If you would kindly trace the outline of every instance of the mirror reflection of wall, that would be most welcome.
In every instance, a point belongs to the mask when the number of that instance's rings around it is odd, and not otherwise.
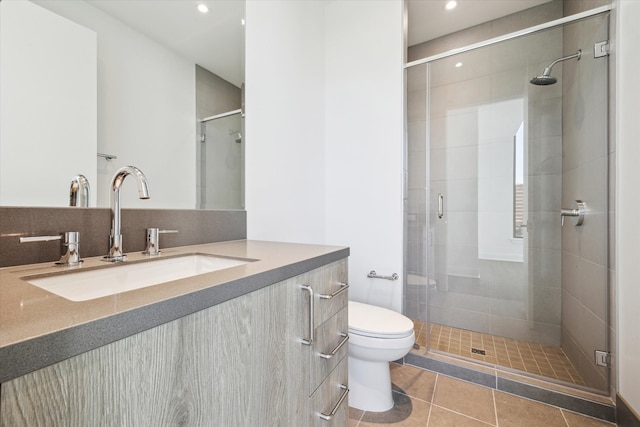
[[[93,63],[97,65],[97,84],[94,120],[97,124],[94,134],[98,144],[91,149],[90,160],[69,162],[61,150],[47,158],[50,167],[42,167],[43,177],[39,181],[48,179],[57,164],[73,163],[74,169],[67,180],[80,173],[89,177],[93,193],[98,197],[90,206],[109,207],[109,184],[116,170],[125,165],[135,165],[144,172],[150,183],[151,199],[144,201],[139,200],[134,186],[124,186],[121,195],[125,208],[155,208],[192,209],[198,207],[197,192],[198,173],[197,166],[196,63],[211,67],[211,58],[197,56],[187,45],[206,45],[195,40],[177,37],[181,32],[166,26],[187,22],[202,35],[207,32],[207,42],[217,38],[212,44],[243,45],[244,31],[241,21],[244,11],[244,2],[211,2],[209,14],[203,15],[185,1],[131,1],[125,2],[16,0],[1,3],[3,18],[13,19],[6,13],[5,3],[26,3],[55,15],[68,23],[86,28],[96,34],[97,53]],[[243,62],[243,52],[234,52],[230,61],[214,55],[214,49],[208,50],[221,71],[212,70],[228,79],[237,92],[244,77],[243,68],[236,63]],[[34,198],[10,204],[25,206],[67,206],[69,181],[61,186],[62,197],[46,197],[35,190],[26,193]],[[169,41],[160,40],[132,21],[143,5],[146,13],[141,21],[159,28],[162,33],[172,34]],[[34,120],[30,132],[36,136],[46,131]],[[32,159],[10,156],[9,162],[27,164]],[[225,36],[215,36],[219,22],[227,26]],[[118,157],[108,161],[96,153],[109,154]],[[67,128],[67,133],[75,133],[78,121]],[[52,147],[60,143],[60,137],[47,141]],[[34,30],[40,41],[50,36]],[[68,95],[65,103],[74,104],[76,99]],[[126,18],[115,12],[126,7]],[[52,109],[50,114],[55,115],[59,109]],[[9,205],[1,200],[0,205]],[[31,151],[42,149],[38,146]]]
[[[69,202],[69,189],[72,176],[84,174],[92,184],[96,182],[96,170],[95,166],[97,145],[96,135],[97,99],[96,33],[27,1],[1,2],[0,27],[0,142],[0,206],[66,206]],[[90,205],[95,206],[96,200],[93,194]],[[33,199],[33,194],[40,194],[37,201]],[[42,32],[46,32],[48,36],[42,38]]]

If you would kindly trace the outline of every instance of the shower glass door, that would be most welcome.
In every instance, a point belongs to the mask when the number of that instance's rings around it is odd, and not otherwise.
[[[198,207],[202,209],[244,209],[244,163],[243,119],[240,112],[234,113],[200,123],[200,135],[197,152],[198,190]]]
[[[594,364],[594,350],[607,351],[608,240],[607,225],[608,158],[607,57],[594,58],[594,43],[608,39],[608,15],[599,15],[589,19],[433,61],[408,69],[408,173],[406,313],[416,320],[419,352],[434,350],[581,387],[607,391],[608,370]],[[533,85],[529,81],[555,60],[575,53],[582,49],[581,59],[571,59],[555,64],[550,74],[558,80],[554,85]],[[578,201],[584,201],[587,211],[581,226],[573,215]],[[562,226],[561,211],[567,215]]]

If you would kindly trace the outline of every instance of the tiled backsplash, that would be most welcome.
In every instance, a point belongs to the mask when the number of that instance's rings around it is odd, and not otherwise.
[[[60,257],[61,245],[59,241],[27,243],[20,244],[19,237],[46,235],[57,235],[67,231],[80,231],[80,257],[93,257],[107,254],[109,247],[109,239],[111,224],[110,209],[100,208],[54,208],[0,207],[0,267],[46,262],[56,262]],[[179,231],[175,234],[162,234],[160,238],[160,249],[164,248],[233,240],[246,239],[246,211],[145,209],[122,209],[122,224],[123,246],[125,253],[143,251],[146,246],[146,228],[174,229]]]

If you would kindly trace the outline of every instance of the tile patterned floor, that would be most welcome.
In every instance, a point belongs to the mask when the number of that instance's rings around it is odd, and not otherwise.
[[[611,427],[615,425],[552,406],[543,404],[425,370],[406,365],[391,363],[391,373],[395,406],[389,411],[380,413],[366,412],[350,407],[349,420],[349,427],[396,426],[401,427],[485,427],[489,426],[512,427]]]
[[[585,385],[584,381],[567,357],[561,348],[548,346],[475,332],[431,323],[430,348],[501,366],[515,369],[579,385]],[[420,345],[422,349],[426,349],[427,331],[428,323],[418,320],[414,320],[416,339],[416,343]]]

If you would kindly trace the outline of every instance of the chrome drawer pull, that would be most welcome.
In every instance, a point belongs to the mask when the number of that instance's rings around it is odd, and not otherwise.
[[[313,343],[314,337],[314,294],[313,290],[310,286],[302,285],[301,286],[302,289],[309,292],[309,339],[302,338],[302,343],[309,346]]]
[[[340,283],[340,288],[331,294],[329,295],[319,294],[319,298],[322,299],[331,299],[337,296],[346,291],[349,287],[350,286],[346,283]]]
[[[348,334],[344,333],[340,333],[339,336],[343,337],[341,341],[339,343],[329,354],[321,353],[319,355],[321,358],[326,359],[331,359],[344,345],[349,339],[349,338]]]
[[[349,392],[349,388],[345,385],[341,384],[339,387],[344,391],[336,404],[333,408],[330,414],[319,413],[319,417],[324,420],[329,421],[330,421],[337,412],[339,408],[347,396]]]

